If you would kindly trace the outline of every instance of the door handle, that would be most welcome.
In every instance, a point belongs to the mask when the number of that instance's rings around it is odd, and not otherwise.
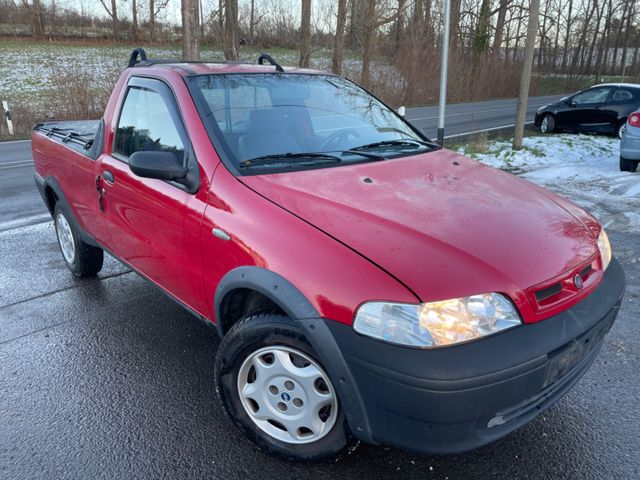
[[[110,183],[114,183],[115,181],[115,179],[113,173],[109,171],[104,171],[102,175],[105,181],[106,181]]]

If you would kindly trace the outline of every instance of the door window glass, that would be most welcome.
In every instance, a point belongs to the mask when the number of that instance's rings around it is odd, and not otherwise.
[[[611,90],[608,88],[599,88],[597,89],[591,89],[580,93],[575,96],[572,100],[573,103],[577,105],[587,104],[600,103],[604,102],[607,98]]]
[[[165,151],[174,153],[183,160],[184,154],[184,146],[167,106],[159,93],[149,90],[136,87],[130,87],[123,105],[117,128],[115,139],[114,152],[127,158],[133,153],[139,151]]]

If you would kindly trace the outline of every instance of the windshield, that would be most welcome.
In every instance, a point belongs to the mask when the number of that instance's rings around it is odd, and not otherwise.
[[[381,160],[430,150],[435,147],[419,135],[391,110],[358,86],[342,78],[326,75],[290,74],[258,74],[201,75],[189,78],[199,97],[201,114],[230,159],[239,171],[257,168],[273,171],[295,168],[311,168],[331,166],[341,163]]]

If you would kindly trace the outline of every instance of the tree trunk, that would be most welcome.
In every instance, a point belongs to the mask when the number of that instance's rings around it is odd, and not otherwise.
[[[404,21],[404,15],[401,13],[405,10],[406,0],[398,0],[398,17],[395,24],[394,31],[394,40],[395,48],[399,49],[402,45],[403,41]],[[415,1],[421,1],[417,0]]]
[[[586,15],[583,23],[579,41],[576,43],[577,47],[574,51],[571,61],[571,71],[575,72],[581,57],[584,51],[585,44],[589,25],[594,14],[597,6],[597,1],[592,4],[591,12]]]
[[[635,5],[634,0],[629,0],[630,5],[626,23],[625,28],[625,32],[624,36],[621,63],[621,74],[623,78],[623,82],[626,71],[626,69],[628,50],[629,38],[631,27],[631,19],[634,14]]]
[[[497,23],[496,24],[496,30],[493,43],[492,50],[492,54],[496,57],[500,57],[502,43],[503,39],[505,22],[507,10],[507,8],[511,0],[500,0]]]
[[[491,0],[482,0],[480,11],[474,35],[473,48],[473,55],[474,65],[478,63],[481,56],[487,51],[489,43],[490,10],[491,4]]]
[[[138,27],[137,6],[137,0],[132,0],[132,33],[133,41],[136,42],[138,41]]]
[[[224,19],[225,19],[224,26],[224,51],[225,59],[231,61],[238,61],[238,55],[237,41],[238,31],[238,0],[225,0]]]
[[[199,4],[198,0],[182,0],[181,4],[182,10],[182,54],[183,60],[200,60],[199,49],[199,37],[198,33],[199,27]]]
[[[334,49],[332,59],[332,71],[340,76],[343,59],[344,45],[344,33],[346,21],[347,7],[347,0],[338,0],[338,7],[336,31]]]
[[[609,0],[604,31],[602,36],[602,40],[598,48],[596,60],[596,83],[602,74],[606,69],[608,49],[610,37],[613,4],[612,0]],[[603,11],[604,13],[604,6]]]
[[[363,0],[363,17],[362,48],[362,62],[361,79],[360,81],[363,87],[368,88],[370,84],[370,67],[372,54],[373,42],[375,33],[376,17],[375,0]]]
[[[149,30],[150,42],[154,42],[155,30],[155,4],[154,0],[149,0]]]
[[[562,66],[561,68],[562,72],[566,72],[567,65],[569,52],[569,43],[571,35],[572,18],[573,0],[569,0],[568,7],[568,14],[566,20],[566,26],[564,44],[562,60]],[[558,27],[559,30],[559,24]]]
[[[301,0],[301,24],[300,33],[301,37],[300,41],[299,64],[300,68],[309,68],[310,59],[311,21],[311,0]]]
[[[614,45],[612,62],[613,72],[615,74],[617,70],[617,60],[619,45],[621,39],[623,28],[628,25],[628,17],[630,16],[629,7],[630,7],[629,3],[625,1],[621,20],[620,20],[617,31]]]
[[[255,7],[255,0],[251,0],[250,7],[250,15],[249,36],[249,43],[252,45],[254,42],[254,35]]]
[[[111,7],[112,15],[111,13],[112,23],[112,27],[114,42],[118,42],[118,24],[117,7],[116,0],[111,0]]]
[[[449,49],[452,56],[457,52],[457,43],[458,25],[460,20],[460,16],[461,0],[451,0],[451,19],[450,32]]]
[[[528,25],[523,66],[519,95],[518,100],[513,143],[513,149],[518,150],[522,149],[527,104],[535,48],[537,29],[538,31],[538,23],[540,0],[530,0]]]
[[[422,58],[424,54],[423,47],[424,23],[423,0],[415,0],[409,31],[409,56],[407,80],[404,103],[413,104],[417,103],[419,85],[423,82],[423,78],[419,73],[422,69]]]
[[[31,11],[33,31],[33,39],[40,41],[44,39],[44,26],[41,7],[40,0],[33,0],[32,11]]]
[[[595,33],[590,46],[589,53],[587,58],[586,69],[586,73],[590,75],[593,64],[593,59],[597,41],[600,30],[600,25],[602,17],[604,13],[604,1],[602,10],[597,9],[598,1],[594,0],[594,4],[597,10],[597,15],[595,29],[594,31]]]

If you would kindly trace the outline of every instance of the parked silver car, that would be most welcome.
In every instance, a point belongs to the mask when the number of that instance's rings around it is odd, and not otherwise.
[[[636,111],[629,115],[626,127],[623,130],[620,147],[620,170],[623,171],[635,172],[640,161],[640,111]]]

